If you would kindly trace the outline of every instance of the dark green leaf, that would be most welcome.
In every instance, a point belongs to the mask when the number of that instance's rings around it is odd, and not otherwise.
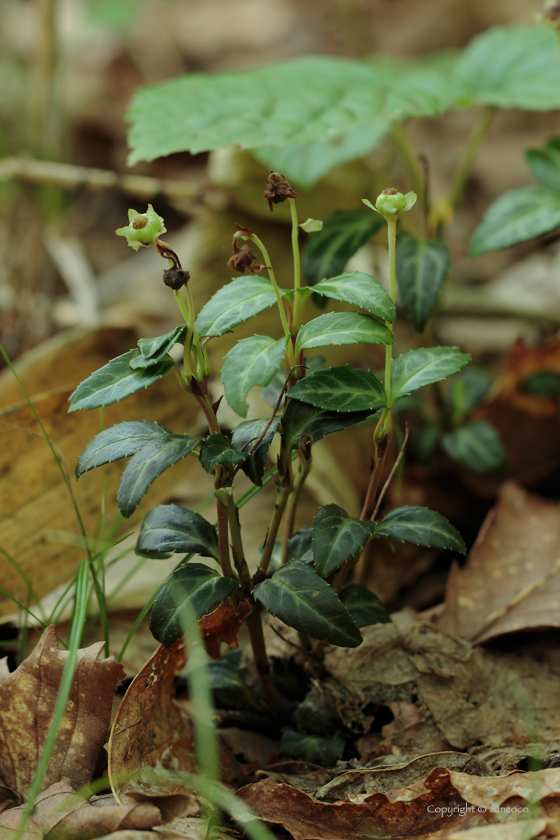
[[[207,337],[221,336],[240,324],[276,304],[276,296],[270,281],[257,276],[243,276],[235,279],[220,289],[205,305],[200,312],[196,320],[195,327],[199,337]]]
[[[223,466],[235,466],[240,464],[247,459],[248,455],[246,452],[241,452],[235,449],[232,444],[224,434],[219,433],[208,436],[202,445],[200,452],[200,463],[207,472],[211,473],[214,467],[219,464]]]
[[[168,436],[174,436],[172,432],[157,423],[151,423],[147,421],[128,421],[116,425],[104,430],[95,436],[86,447],[78,459],[75,472],[76,478],[91,469],[132,455],[146,443],[151,440],[159,440],[164,439]]]
[[[246,417],[249,406],[244,397],[254,385],[267,386],[283,363],[288,335],[276,341],[266,336],[255,335],[238,342],[226,355],[223,363],[221,379],[224,385],[226,398],[231,407],[242,417]]]
[[[371,372],[355,368],[349,364],[337,367],[312,373],[297,382],[290,390],[290,398],[294,398],[321,408],[341,412],[351,412],[369,410],[373,412],[387,405],[383,386]]]
[[[454,417],[455,421],[460,421],[465,415],[471,411],[481,403],[487,394],[492,384],[488,377],[474,366],[469,366],[452,379],[449,391],[449,397],[454,410]]]
[[[314,519],[313,530],[313,558],[316,570],[321,577],[326,578],[337,569],[360,552],[373,534],[375,529],[375,524],[351,518],[342,508],[335,504],[330,504],[320,508]]]
[[[301,435],[309,435],[315,442],[332,433],[339,431],[363,421],[373,414],[370,410],[357,412],[341,413],[334,411],[327,411],[295,399],[290,399],[283,416],[281,423],[282,432],[288,447],[298,448]]]
[[[170,467],[187,456],[202,442],[202,438],[193,439],[186,435],[175,435],[168,433],[166,437],[148,441],[132,458],[123,473],[118,493],[118,505],[121,513],[126,519],[132,514],[155,479]]]
[[[413,506],[407,506],[395,509],[387,514],[383,520],[376,528],[376,537],[385,537],[399,541],[412,543],[417,545],[455,550],[461,553],[466,553],[466,547],[458,531],[440,514],[423,507]]]
[[[217,572],[202,564],[190,563],[174,570],[166,580],[153,606],[150,625],[150,629],[156,640],[170,648],[183,634],[188,629],[190,616],[194,616],[198,619],[226,600],[239,585],[238,581],[223,577]]]
[[[149,367],[163,360],[175,344],[179,343],[184,344],[187,331],[187,326],[183,324],[164,335],[152,338],[139,338],[138,345],[141,353],[132,358],[130,362],[130,367],[134,369]]]
[[[543,186],[529,186],[509,191],[496,200],[487,210],[480,224],[476,229],[470,241],[469,256],[475,257],[488,252],[504,248],[538,237],[555,229],[560,225],[560,192]]]
[[[532,174],[539,183],[546,187],[560,190],[560,138],[551,138],[543,148],[528,150],[525,154],[526,161]]]
[[[457,347],[432,347],[409,351],[393,360],[391,371],[391,401],[393,405],[397,400],[426,385],[441,381],[460,370],[469,362],[471,357],[467,354],[461,353]]]
[[[269,612],[300,632],[336,645],[348,647],[357,647],[362,641],[361,634],[344,606],[327,583],[319,577],[311,567],[300,560],[295,560],[277,570],[272,577],[254,587],[253,595]]]
[[[413,440],[413,451],[419,463],[425,466],[429,464],[441,439],[442,433],[438,427],[434,426],[425,426],[419,430]],[[402,404],[399,401],[399,406]]]
[[[175,504],[168,504],[155,507],[145,517],[141,528],[136,547],[136,552],[141,555],[154,552],[190,553],[213,558],[219,561],[219,552],[216,528],[212,525],[198,513],[185,509]]]
[[[138,350],[131,350],[113,360],[93,373],[79,385],[70,397],[71,406],[69,412],[84,409],[89,409],[107,406],[120,401],[140,390],[148,387],[161,378],[175,366],[172,359],[168,357],[147,369],[133,370],[129,364],[132,358],[137,355]]]
[[[441,287],[449,270],[450,254],[448,246],[439,240],[426,241],[404,232],[397,237],[396,252],[396,272],[401,300],[407,315],[417,332],[422,332],[436,305]]]
[[[336,737],[321,737],[313,735],[304,735],[286,726],[283,732],[278,751],[280,756],[310,763],[324,767],[333,767],[342,757],[345,745],[345,739]]]
[[[390,323],[394,322],[396,318],[396,308],[390,297],[380,284],[371,276],[362,272],[355,271],[350,273],[346,273],[329,279],[323,279],[313,287],[313,292],[333,299],[354,305]]]
[[[375,235],[384,223],[383,217],[369,211],[360,209],[358,210],[338,210],[325,221],[322,230],[309,236],[304,255],[303,268],[308,285],[314,286],[324,278],[330,278],[340,274],[352,256]]]
[[[513,108],[531,111],[546,111],[560,108],[560,68],[556,35],[551,27],[495,27],[475,37],[465,49],[457,62],[454,75],[455,97],[459,104],[470,106],[477,105],[492,105],[501,108]]]
[[[307,564],[313,561],[312,547],[313,535],[313,529],[307,526],[303,526],[293,535],[288,542],[288,556],[289,560],[301,560]]]
[[[269,169],[281,172],[288,179],[303,189],[311,189],[325,175],[336,167],[362,157],[374,149],[391,129],[385,122],[368,123],[324,141],[319,141],[302,145],[289,145],[282,148],[275,146],[268,146],[256,149],[252,154]]]
[[[206,664],[209,684],[212,690],[220,690],[230,692],[241,692],[244,696],[245,702],[248,696],[248,689],[241,668],[241,650],[228,650],[219,662],[212,659]]]
[[[269,384],[261,390],[261,394],[264,400],[273,408],[275,408],[282,392],[286,381],[286,376],[284,371],[278,371]],[[324,369],[326,365],[326,358],[323,356],[314,356],[306,360],[306,366],[308,373]]]
[[[241,468],[250,480],[258,486],[262,486],[263,477],[266,468],[267,456],[275,433],[281,420],[277,416],[270,424],[268,419],[249,420],[239,424],[232,432],[232,445],[237,451],[249,453],[260,439],[268,425],[268,430],[255,450],[243,463]]]
[[[485,473],[499,472],[507,468],[508,458],[498,433],[493,425],[485,421],[478,421],[463,425],[451,432],[445,434],[442,438],[442,445],[449,457],[476,472]]]
[[[523,381],[520,389],[526,393],[541,397],[560,397],[560,373],[550,370],[543,370],[530,376]]]
[[[332,312],[320,316],[306,323],[299,332],[296,341],[296,354],[300,351],[322,346],[333,345],[345,345],[361,343],[380,344],[394,344],[394,338],[392,332],[384,324],[368,315],[354,312]]]
[[[359,628],[379,623],[389,623],[391,619],[385,608],[379,600],[377,596],[365,587],[356,583],[348,583],[343,586],[340,593],[340,598],[350,613]]]

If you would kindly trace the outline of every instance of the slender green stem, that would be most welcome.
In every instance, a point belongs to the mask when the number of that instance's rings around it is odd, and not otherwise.
[[[403,158],[413,189],[418,195],[419,204],[424,208],[425,202],[425,191],[424,174],[408,137],[401,123],[393,122],[391,126],[393,137]]]
[[[293,490],[291,482],[289,486],[281,486],[278,491],[276,500],[269,527],[266,539],[263,547],[263,551],[259,565],[259,569],[265,573],[268,568],[280,526],[287,503]]]
[[[309,453],[302,453],[300,449],[298,452],[300,459],[300,466],[296,477],[294,481],[294,488],[289,498],[287,507],[285,533],[284,531],[282,554],[282,564],[287,563],[289,558],[288,550],[288,543],[294,532],[295,526],[295,520],[297,509],[305,481],[311,469],[312,464],[311,455],[311,451],[309,448]]]
[[[192,334],[191,315],[180,293],[180,290],[174,290],[175,298],[187,326],[187,335],[184,344],[183,359],[186,378],[190,381],[193,375],[193,372],[190,360],[190,349]]]
[[[387,217],[388,233],[388,261],[390,285],[390,297],[394,303],[396,296],[396,239],[397,217]],[[385,393],[388,404],[391,405],[391,378],[392,344],[385,345]],[[386,320],[385,324],[390,331],[393,332],[393,325]]]
[[[261,252],[268,270],[269,278],[272,284],[276,297],[283,330],[285,335],[289,335],[290,331],[282,298],[272,265],[270,257],[264,244],[256,234],[252,234],[250,238],[257,246]]]
[[[293,256],[294,290],[293,313],[293,321],[292,328],[296,334],[301,326],[301,319],[302,311],[300,287],[301,289],[301,272],[299,242],[299,231],[297,211],[295,200],[291,198],[289,200],[292,225],[291,237]]]
[[[227,508],[221,500],[217,498],[216,502],[217,510],[217,523],[218,541],[220,560],[222,571],[225,577],[232,578],[236,577],[231,564],[229,541],[228,512]]]
[[[485,106],[469,135],[461,158],[455,172],[449,196],[449,202],[454,211],[456,210],[463,196],[466,185],[481,144],[489,129],[494,119],[497,109],[495,106]]]
[[[227,510],[232,553],[235,566],[245,595],[249,594],[251,586],[251,581],[249,569],[245,557],[241,533],[238,508],[229,489],[223,488],[216,491],[216,497],[223,503]]]
[[[261,613],[259,607],[255,604],[250,614],[246,620],[246,625],[248,629],[254,658],[258,676],[266,699],[275,707],[281,709],[288,709],[290,704],[279,694],[274,683],[266,650]]]

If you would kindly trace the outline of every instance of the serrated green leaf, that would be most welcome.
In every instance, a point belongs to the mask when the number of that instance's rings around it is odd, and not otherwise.
[[[150,624],[150,629],[156,640],[170,648],[183,634],[188,628],[190,616],[195,615],[197,619],[213,609],[228,598],[239,586],[239,581],[223,577],[217,572],[202,564],[191,563],[174,570],[166,580],[153,606]]]
[[[325,767],[332,767],[341,759],[344,751],[345,743],[344,738],[328,737],[322,737],[314,735],[306,735],[287,727],[283,731],[278,750],[279,756],[307,762]]]
[[[550,370],[542,370],[526,378],[521,384],[521,390],[529,394],[545,398],[554,397],[560,397],[560,373]]]
[[[441,440],[442,445],[449,457],[476,472],[485,473],[499,472],[507,468],[508,458],[498,432],[491,423],[484,421],[477,421],[463,425],[451,432],[444,434]]]
[[[301,560],[308,564],[313,562],[312,544],[313,538],[313,529],[308,526],[303,526],[292,536],[288,542],[288,560]]]
[[[358,307],[390,323],[394,323],[396,316],[395,306],[390,297],[380,284],[371,276],[362,272],[357,271],[322,280],[313,287],[313,292],[336,300],[345,302]]]
[[[244,462],[248,456],[246,452],[241,452],[235,449],[230,441],[224,434],[218,433],[207,436],[202,446],[200,452],[200,462],[203,468],[210,474],[214,467],[219,464],[223,466],[235,466]]]
[[[330,504],[320,508],[314,519],[313,530],[313,558],[316,571],[322,578],[326,578],[341,566],[360,552],[373,534],[375,529],[375,524],[351,518],[342,508],[335,504]]]
[[[230,406],[242,417],[246,417],[249,406],[245,398],[250,389],[256,385],[264,386],[268,385],[283,363],[288,337],[287,335],[277,341],[266,336],[255,335],[238,342],[226,355],[223,363],[221,379],[224,385],[226,398]]]
[[[471,357],[467,354],[461,353],[457,347],[433,347],[408,351],[393,360],[391,370],[391,400],[393,404],[399,399],[413,392],[426,385],[441,381],[460,370],[470,361]]]
[[[238,325],[276,304],[276,296],[270,281],[260,277],[247,275],[236,279],[221,288],[205,305],[200,312],[196,320],[195,327],[199,337],[215,337],[223,335]],[[285,295],[285,289],[280,292]]]
[[[347,647],[357,647],[362,642],[362,636],[347,610],[327,583],[319,577],[312,568],[300,560],[295,560],[277,570],[272,577],[254,587],[253,595],[269,612],[300,632],[335,645]]]
[[[140,350],[140,354],[132,358],[130,362],[130,367],[135,369],[148,367],[155,364],[164,359],[175,344],[179,343],[184,344],[185,339],[188,329],[186,325],[180,325],[164,335],[151,338],[141,338],[138,342],[138,346]]]
[[[457,62],[453,76],[454,96],[458,104],[469,106],[478,105],[490,105],[502,108],[513,108],[530,111],[546,111],[560,108],[560,64],[558,60],[558,48],[556,36],[551,27],[495,27],[484,32],[474,38],[463,51]]]
[[[436,305],[441,287],[449,270],[450,254],[448,246],[439,240],[426,241],[404,232],[397,237],[396,250],[396,273],[401,300],[407,315],[417,332],[422,332]]]
[[[385,222],[381,217],[368,211],[360,210],[337,210],[324,222],[323,229],[309,237],[304,253],[303,268],[308,285],[315,286],[321,279],[333,277],[341,273],[352,256],[375,235]]]
[[[553,230],[560,225],[560,192],[543,186],[528,186],[506,192],[487,209],[479,226],[475,230],[469,244],[469,256],[475,257],[488,252],[508,247],[537,237]]]
[[[241,667],[242,650],[228,650],[219,661],[211,659],[206,664],[209,684],[212,690],[224,690],[228,692],[241,692],[247,698],[249,693]]]
[[[384,388],[380,382],[371,372],[358,369],[349,364],[309,374],[292,386],[289,393],[290,397],[324,409],[342,412],[352,412],[369,410],[373,412],[387,405]]]
[[[330,434],[361,422],[372,416],[371,410],[356,412],[341,413],[334,411],[327,411],[295,399],[290,399],[281,421],[281,428],[287,447],[297,448],[302,435],[310,436],[315,442]]]
[[[113,360],[93,373],[79,385],[70,397],[71,406],[69,412],[85,409],[104,407],[120,401],[142,389],[148,387],[160,379],[174,367],[173,359],[167,357],[157,364],[146,369],[134,370],[130,368],[129,362],[139,351],[131,350]]]
[[[82,474],[94,468],[132,455],[146,443],[154,439],[164,439],[174,433],[159,424],[146,421],[126,421],[104,430],[96,435],[85,448],[78,460],[75,471],[75,475],[78,479]]]
[[[533,176],[539,183],[548,188],[560,190],[560,138],[551,138],[542,149],[530,149],[525,154],[526,161]]]
[[[391,620],[389,615],[377,596],[365,587],[356,583],[347,583],[342,588],[339,597],[346,607],[359,628],[379,623],[389,623]]]
[[[261,438],[266,429],[264,436],[253,453],[242,463],[241,468],[250,480],[257,486],[261,486],[266,468],[267,456],[275,433],[281,419],[277,417],[270,423],[269,419],[252,420],[241,423],[232,431],[232,447],[238,451],[248,453]]]
[[[281,172],[289,181],[293,181],[300,189],[312,189],[320,179],[336,167],[360,158],[374,149],[390,130],[389,124],[376,122],[363,125],[327,140],[314,142],[303,145],[288,145],[281,148],[274,146],[267,146],[255,149],[252,154],[269,169]]]
[[[365,314],[353,312],[332,312],[320,316],[308,322],[302,327],[297,336],[295,352],[328,345],[344,345],[361,343],[380,344],[394,344],[393,333],[384,324]]]
[[[138,452],[132,457],[123,474],[118,493],[118,503],[121,514],[127,519],[132,514],[155,479],[161,475],[164,471],[187,456],[202,442],[202,438],[193,439],[186,435],[175,435],[170,432],[167,436],[146,442]]]
[[[454,550],[466,554],[466,547],[458,531],[440,514],[423,507],[415,506],[407,506],[395,509],[389,512],[377,526],[375,532],[375,537],[385,537],[399,541],[412,543],[416,545]]]
[[[219,561],[219,549],[216,528],[199,514],[175,504],[169,504],[158,506],[149,511],[144,520],[141,528],[136,547],[136,552],[141,555],[157,552],[162,553],[190,553],[212,558]]]

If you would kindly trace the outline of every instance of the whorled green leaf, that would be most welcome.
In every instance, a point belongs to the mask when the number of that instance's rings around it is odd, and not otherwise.
[[[213,558],[219,562],[219,549],[216,528],[199,514],[175,504],[169,504],[158,506],[149,511],[144,520],[141,528],[136,547],[136,552],[141,555],[155,552],[168,553],[190,553]]]
[[[303,270],[309,286],[314,286],[325,278],[330,278],[341,274],[351,257],[374,236],[384,223],[382,217],[362,209],[356,210],[338,210],[324,221],[323,229],[309,237],[305,249],[303,261]]]
[[[200,454],[200,462],[203,468],[210,474],[214,467],[219,464],[223,466],[235,466],[244,462],[247,458],[247,453],[236,450],[226,436],[220,433],[208,435],[201,447]]]
[[[252,154],[269,169],[281,172],[289,180],[296,184],[302,189],[311,189],[324,176],[334,168],[362,157],[374,149],[390,130],[389,124],[381,122],[374,122],[365,124],[327,140],[314,142],[303,145],[288,145],[281,148],[274,146],[268,146],[255,149]]]
[[[560,68],[556,36],[552,28],[531,26],[527,27],[495,27],[476,36],[463,51],[457,62],[453,76],[454,98],[457,103],[464,106],[489,105],[507,109],[513,108],[530,111],[546,111],[560,108]]]
[[[218,572],[202,564],[192,563],[176,568],[167,579],[154,604],[151,616],[150,629],[156,640],[170,648],[183,634],[189,626],[189,617],[193,615],[198,619],[227,599],[239,586],[239,582],[230,578],[222,577]]]
[[[174,437],[173,433],[162,425],[145,421],[126,421],[106,429],[96,435],[85,448],[78,460],[75,471],[75,475],[78,479],[82,474],[94,468],[132,455],[146,443],[151,440],[160,440],[170,436]]]
[[[343,586],[340,592],[340,598],[350,613],[359,628],[379,623],[389,623],[391,619],[385,608],[377,596],[364,586],[351,582]]]
[[[279,756],[318,765],[322,767],[333,767],[342,757],[345,746],[345,739],[336,737],[324,737],[313,735],[306,735],[287,727],[283,731],[278,750]]]
[[[362,636],[347,610],[328,584],[308,565],[300,560],[295,560],[278,569],[270,579],[256,585],[253,590],[253,595],[269,612],[300,632],[335,645],[346,647],[357,647],[362,642]]]
[[[560,190],[560,138],[550,138],[544,147],[540,149],[530,149],[525,154],[526,161],[532,174],[539,183],[545,187]]]
[[[133,370],[129,364],[132,358],[138,354],[138,350],[131,350],[113,360],[93,373],[79,385],[70,397],[69,413],[78,410],[104,407],[120,401],[142,389],[148,387],[160,379],[174,367],[174,362],[170,357],[166,357],[158,363],[146,369]]]
[[[324,409],[341,412],[352,412],[369,410],[373,412],[387,405],[384,388],[380,381],[369,371],[358,369],[350,365],[344,365],[309,374],[294,385],[290,390],[290,397]]]
[[[170,433],[166,436],[148,441],[134,454],[123,473],[118,493],[118,503],[121,514],[127,519],[132,514],[155,479],[161,475],[164,471],[187,456],[202,442],[202,438],[193,439],[186,435],[174,435]]]
[[[298,333],[295,350],[296,354],[302,350],[329,345],[345,345],[362,343],[377,344],[394,344],[393,333],[381,322],[366,314],[354,312],[332,312],[320,316],[306,323]]]
[[[554,397],[560,397],[560,373],[552,370],[541,370],[525,379],[521,384],[521,390],[529,394],[545,398]]]
[[[188,327],[184,324],[175,328],[164,335],[151,338],[141,338],[138,342],[140,353],[131,359],[130,363],[130,367],[134,369],[149,367],[163,360],[176,343],[184,344]]]
[[[396,273],[401,300],[407,315],[417,332],[422,332],[433,311],[438,299],[439,293],[448,271],[450,262],[450,251],[446,244],[438,240],[426,241],[404,232],[397,237],[396,250]]]
[[[498,432],[492,424],[486,421],[475,421],[461,426],[454,430],[443,435],[441,443],[449,457],[476,472],[483,473],[493,473],[505,470],[508,463],[508,458]]]
[[[263,479],[266,466],[268,452],[280,421],[278,416],[270,423],[269,419],[250,420],[241,423],[232,431],[232,445],[235,450],[246,453],[250,453],[254,446],[259,443],[254,452],[242,463],[241,468],[250,480],[257,486],[262,486]]]
[[[432,347],[409,351],[399,356],[392,361],[391,376],[391,400],[393,404],[399,399],[413,392],[426,385],[441,381],[460,370],[470,361],[471,357],[467,354],[461,353],[458,347]]]
[[[373,536],[375,529],[375,523],[367,522],[352,518],[342,508],[335,504],[330,504],[320,508],[314,519],[313,528],[313,558],[316,571],[322,578],[326,578],[333,572],[361,551],[369,539]]]
[[[485,253],[508,247],[537,237],[556,229],[560,224],[560,192],[543,186],[529,186],[509,191],[500,196],[487,210],[479,226],[475,230],[469,244],[469,256],[475,257]]]
[[[454,550],[463,553],[467,551],[463,540],[458,531],[440,514],[424,507],[414,506],[406,506],[391,510],[375,528],[375,537],[385,537],[399,541],[412,543],[416,545]]]
[[[294,399],[290,399],[281,420],[281,430],[288,448],[297,448],[302,435],[309,436],[315,442],[332,433],[339,431],[363,421],[372,415],[371,410],[344,413],[324,410],[310,404]]]
[[[266,336],[254,335],[238,342],[226,355],[223,363],[221,379],[224,385],[226,398],[230,406],[242,417],[246,417],[249,406],[245,398],[250,389],[256,385],[264,386],[268,385],[283,363],[288,337],[287,335],[277,341]]]
[[[235,327],[274,305],[277,299],[270,281],[260,277],[247,275],[236,279],[219,289],[201,310],[196,320],[195,327],[199,337],[214,337],[223,335]]]
[[[358,307],[390,323],[394,323],[396,316],[395,306],[390,297],[380,284],[371,276],[362,272],[355,271],[327,279],[323,279],[313,287],[313,292],[332,299],[345,302]]]

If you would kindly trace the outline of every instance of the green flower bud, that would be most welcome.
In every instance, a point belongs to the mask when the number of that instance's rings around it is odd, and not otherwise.
[[[368,199],[362,199],[363,203],[375,211],[386,217],[398,216],[402,212],[408,211],[416,202],[417,196],[414,192],[410,192],[404,195],[392,187],[383,191],[378,197],[374,206]]]
[[[166,232],[163,218],[156,213],[150,203],[145,214],[139,214],[135,209],[129,209],[128,213],[129,221],[129,226],[115,230],[117,235],[126,237],[128,245],[136,251],[142,246],[150,246],[155,244],[158,238]]]

